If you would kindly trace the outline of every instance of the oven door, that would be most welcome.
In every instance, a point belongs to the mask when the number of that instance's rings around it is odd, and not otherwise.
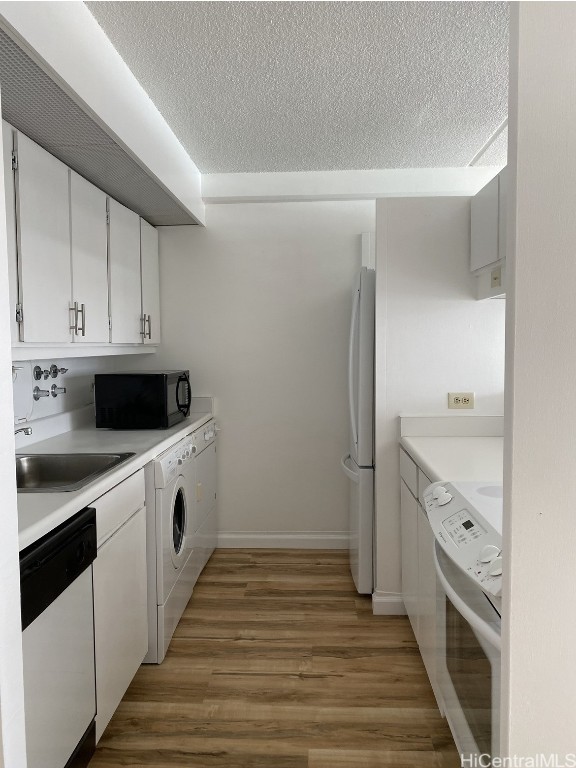
[[[435,542],[435,562],[439,583],[437,599],[437,627],[438,649],[437,667],[438,683],[445,706],[445,712],[457,747],[462,756],[484,755],[497,756],[499,751],[500,679],[501,640],[500,635],[500,616],[483,592],[450,560],[439,545]]]

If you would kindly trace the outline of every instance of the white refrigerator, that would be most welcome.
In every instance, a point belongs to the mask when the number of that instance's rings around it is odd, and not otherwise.
[[[358,274],[353,295],[349,344],[348,377],[350,424],[350,440],[349,451],[342,459],[342,467],[349,480],[349,551],[351,572],[357,591],[361,594],[371,594],[373,590],[374,469],[374,326],[375,302],[375,270],[363,266]]]

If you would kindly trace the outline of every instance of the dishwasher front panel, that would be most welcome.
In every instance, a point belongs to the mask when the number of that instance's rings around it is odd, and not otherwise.
[[[95,692],[94,643],[92,566],[90,566],[49,605],[23,632],[24,692],[28,768],[64,768],[77,746],[80,736],[88,729],[95,716],[96,709]]]

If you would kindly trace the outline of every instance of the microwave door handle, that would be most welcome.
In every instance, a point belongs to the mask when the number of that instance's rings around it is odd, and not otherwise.
[[[190,384],[188,376],[186,374],[182,374],[178,379],[176,390],[176,401],[178,410],[186,416],[189,414],[190,406]],[[179,398],[180,390],[180,385],[183,381],[187,383],[188,395],[186,403],[181,403]]]
[[[478,635],[493,648],[499,651],[501,650],[501,636],[485,622],[478,617],[459,596],[450,585],[443,572],[438,560],[436,548],[438,546],[435,541],[433,550],[435,568],[438,578],[447,597],[456,609]]]

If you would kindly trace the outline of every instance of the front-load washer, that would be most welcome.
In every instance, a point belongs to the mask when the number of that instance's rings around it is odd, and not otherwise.
[[[144,663],[162,663],[175,629],[192,594],[194,583],[189,565],[192,553],[193,514],[195,485],[194,456],[196,449],[191,436],[187,436],[147,465],[145,472],[146,484],[147,528],[149,648]]]

